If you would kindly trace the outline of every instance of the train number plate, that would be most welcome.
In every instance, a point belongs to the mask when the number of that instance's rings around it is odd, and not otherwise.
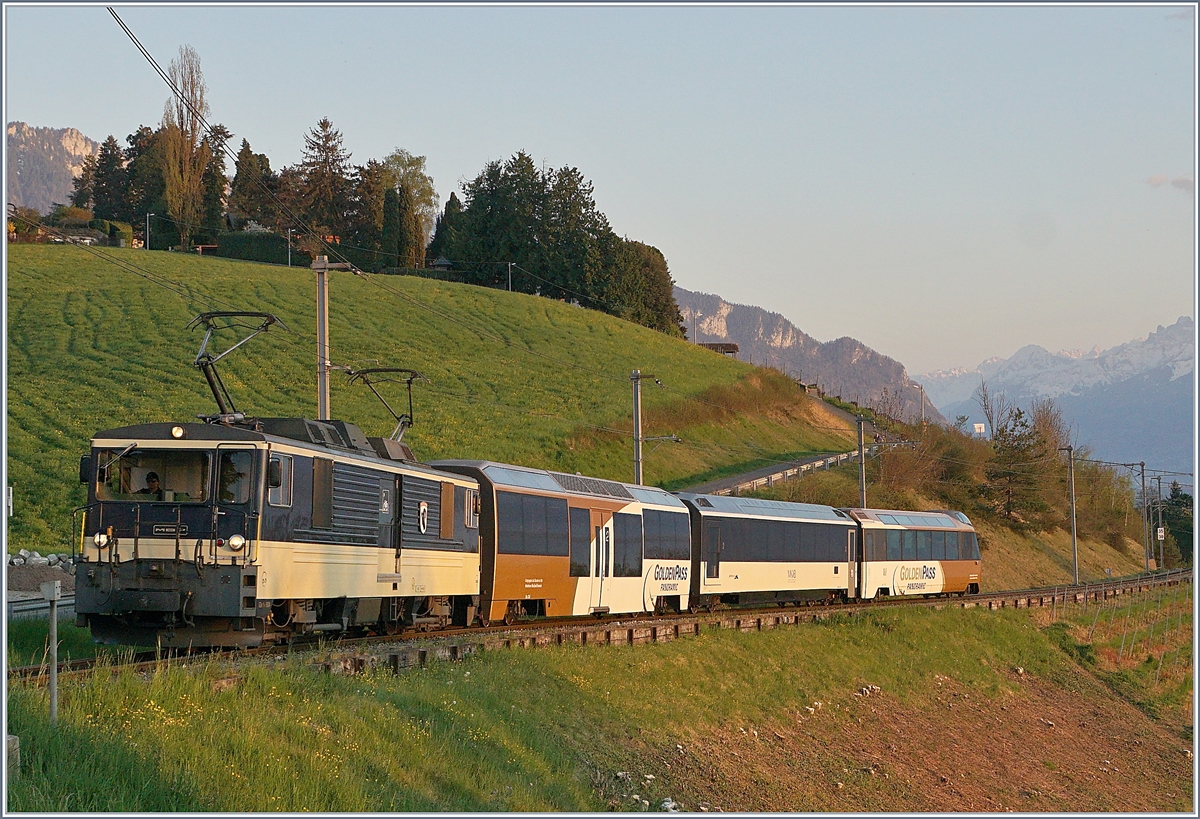
[[[153,535],[160,536],[186,536],[188,532],[188,528],[187,524],[155,524],[152,528]]]

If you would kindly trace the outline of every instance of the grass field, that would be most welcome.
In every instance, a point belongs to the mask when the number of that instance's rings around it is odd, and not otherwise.
[[[429,377],[414,388],[415,425],[406,437],[420,458],[486,458],[625,480],[632,479],[631,370],[653,374],[667,389],[643,382],[644,436],[680,435],[683,444],[646,445],[645,482],[686,486],[693,477],[733,472],[792,455],[852,448],[853,430],[783,378],[604,314],[549,299],[411,277],[360,277],[336,270],[330,274],[330,357],[336,365],[409,367]],[[315,416],[315,289],[312,271],[162,252],[102,248],[105,259],[71,246],[9,245],[8,423],[9,475],[15,491],[8,549],[62,550],[70,543],[70,511],[84,501],[76,466],[95,431],[136,423],[185,420],[216,410],[203,378],[192,364],[203,336],[184,328],[200,312],[216,310],[266,311],[276,314],[292,332],[274,328],[222,361],[221,374],[240,409],[260,416]],[[395,423],[373,395],[335,372],[331,390],[333,416],[356,422],[371,435],[388,435]],[[395,408],[407,407],[402,384],[383,385],[385,396]],[[241,337],[229,332],[213,343],[219,350]],[[110,262],[136,266],[143,276]]]
[[[1096,606],[1030,611],[890,609],[762,633],[717,632],[665,644],[602,648],[571,647],[488,652],[460,663],[358,677],[327,675],[301,659],[232,667],[218,660],[141,675],[104,669],[62,686],[58,730],[46,725],[46,690],[15,682],[9,689],[9,731],[21,736],[22,773],[9,784],[9,811],[582,811],[657,808],[668,798],[687,810],[976,810],[1016,805],[1039,810],[1181,810],[1191,803],[1190,765],[1184,758],[1192,715],[1178,709],[1191,693],[1189,587],[1134,599],[1132,621],[1143,610],[1139,640],[1128,630],[1122,668],[1105,665],[1121,624],[1088,642]],[[1110,759],[1127,772],[1123,778],[1093,776],[1095,766]],[[1103,734],[1073,723],[1080,708],[1105,725]],[[1055,741],[1029,744],[1029,732],[1056,726]],[[1145,657],[1166,656],[1158,676]]]

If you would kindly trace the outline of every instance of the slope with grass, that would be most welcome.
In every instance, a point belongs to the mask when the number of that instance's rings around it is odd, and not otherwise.
[[[667,799],[688,811],[1184,811],[1193,807],[1191,743],[1191,585],[1097,606],[1036,610],[888,609],[760,633],[714,632],[677,642],[606,648],[574,646],[486,653],[457,664],[438,664],[399,675],[333,676],[298,658],[230,667],[219,660],[142,675],[104,668],[62,686],[58,730],[48,729],[46,689],[18,682],[9,686],[9,730],[21,737],[22,772],[8,790],[11,811],[580,811],[661,808]]]
[[[852,448],[854,431],[781,375],[755,368],[606,315],[544,298],[417,278],[377,276],[363,278],[339,270],[330,274],[330,357],[337,365],[410,367],[430,379],[415,386],[415,424],[406,437],[420,458],[483,458],[627,480],[631,479],[631,370],[653,374],[667,389],[643,382],[644,436],[679,435],[684,443],[646,446],[645,479],[648,483],[681,485],[796,455]],[[71,511],[85,496],[77,481],[77,462],[95,431],[128,424],[186,419],[216,410],[203,378],[192,365],[202,336],[184,328],[195,315],[210,310],[267,311],[279,316],[291,332],[273,328],[220,362],[221,374],[240,409],[259,416],[315,415],[315,319],[313,274],[307,270],[159,252],[10,244],[8,271],[8,464],[15,495],[8,548],[64,549],[70,542]],[[335,374],[331,387],[333,416],[357,423],[372,435],[388,435],[395,423],[372,394]],[[382,387],[393,407],[407,407],[402,384]],[[213,342],[220,350],[240,337],[231,332]]]

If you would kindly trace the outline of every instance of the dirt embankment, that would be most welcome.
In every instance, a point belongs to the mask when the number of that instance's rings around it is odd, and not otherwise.
[[[1012,672],[1018,691],[988,699],[945,677],[936,677],[929,697],[919,705],[902,705],[885,692],[851,695],[842,703],[824,703],[766,725],[747,725],[693,738],[655,754],[647,748],[646,770],[656,775],[656,785],[689,811],[990,812],[1192,811],[1192,761],[1188,742],[1084,676],[1066,687]]]
[[[56,580],[62,581],[61,590],[62,594],[74,594],[74,576],[56,566],[35,566],[25,565],[19,566],[7,565],[5,569],[7,582],[6,586],[9,591],[25,591],[34,592],[39,591],[41,582]]]

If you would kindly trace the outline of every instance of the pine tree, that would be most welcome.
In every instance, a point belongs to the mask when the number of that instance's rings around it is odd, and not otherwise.
[[[399,195],[395,188],[390,187],[385,190],[383,200],[379,268],[400,267],[400,233],[401,218],[399,200]]]
[[[226,193],[229,181],[226,176],[225,145],[232,135],[225,126],[218,124],[210,128],[202,141],[211,155],[203,173],[203,193],[201,213],[201,227],[207,239],[214,240],[217,233],[227,228],[225,217],[226,207]]]
[[[101,146],[94,171],[93,188],[94,213],[96,218],[117,221],[132,221],[128,204],[129,184],[123,151],[114,136],[109,135]]]
[[[322,118],[305,137],[305,144],[300,168],[303,176],[305,216],[312,226],[323,228],[335,233],[342,232],[349,207],[350,189],[348,174],[350,154],[343,149],[343,137],[328,118]]]
[[[144,125],[126,137],[127,147],[124,152],[128,182],[128,209],[131,222],[140,233],[144,231],[146,216],[150,212],[164,217],[166,213],[165,188],[163,169],[162,130],[156,131]],[[172,244],[173,225],[169,220],[156,218],[151,228],[152,243],[163,248]]]
[[[68,199],[72,206],[80,208],[90,208],[93,200],[94,178],[98,163],[98,156],[89,154],[83,159],[81,175],[73,180],[73,191]]]
[[[440,257],[446,256],[448,247],[452,242],[451,236],[456,229],[457,222],[462,212],[462,204],[454,192],[451,192],[442,214],[437,218],[432,239],[427,250],[428,257],[435,260]]]
[[[398,221],[397,244],[397,266],[411,268],[418,267],[419,255],[423,258],[419,221],[419,217],[414,208],[411,194],[406,186],[400,185],[397,192],[397,217]]]
[[[236,230],[243,229],[248,221],[253,221],[262,226],[270,225],[275,217],[275,206],[272,197],[278,186],[277,176],[271,170],[269,158],[264,154],[254,154],[248,141],[243,139],[235,161],[235,174],[230,186],[227,207],[232,228]]]

